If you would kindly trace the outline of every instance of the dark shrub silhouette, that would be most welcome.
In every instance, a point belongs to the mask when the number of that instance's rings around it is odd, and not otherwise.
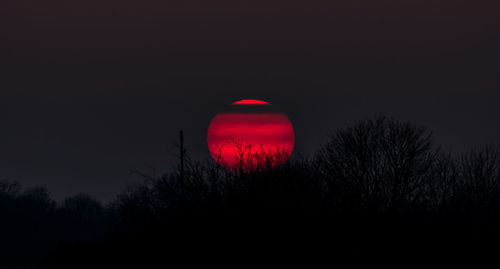
[[[59,205],[51,198],[50,194],[46,189],[38,187],[24,190],[17,182],[0,182],[0,256],[1,260],[0,267],[5,268],[37,268],[46,263],[48,257],[52,256],[57,250],[84,244],[89,244],[109,232],[109,225],[106,223],[102,205],[87,195],[81,195],[67,199]]]
[[[494,245],[500,238],[500,155],[496,149],[488,148],[463,154],[446,154],[434,145],[431,133],[424,128],[387,118],[378,118],[359,122],[350,127],[336,132],[313,158],[295,157],[277,166],[274,162],[281,156],[251,156],[252,163],[241,163],[236,169],[228,170],[213,162],[201,163],[185,157],[182,173],[175,171],[159,176],[142,174],[143,182],[127,188],[106,207],[88,195],[81,194],[56,203],[44,188],[23,189],[18,183],[0,182],[0,205],[2,240],[0,244],[3,261],[10,268],[42,267],[55,268],[131,267],[146,268],[174,266],[177,261],[188,267],[191,260],[202,260],[206,265],[226,263],[234,267],[251,261],[289,263],[296,266],[301,259],[309,264],[316,261],[336,265],[363,261],[391,263],[436,258],[443,260],[485,259],[499,249]]]
[[[480,207],[485,206],[490,206],[497,202],[498,202],[500,187],[500,156],[497,150],[489,148],[486,148],[482,151],[474,151],[467,154],[462,157],[460,165],[461,180],[457,182],[459,189],[457,195],[462,196],[467,204]]]
[[[361,122],[345,130],[341,130],[331,136],[330,142],[323,147],[316,158],[331,196],[344,201],[356,202],[361,206],[373,207],[377,209],[397,211],[419,202],[424,199],[429,177],[432,173],[433,165],[438,161],[436,152],[433,148],[431,136],[426,129],[414,126],[410,123],[401,123],[391,119],[383,118]]]

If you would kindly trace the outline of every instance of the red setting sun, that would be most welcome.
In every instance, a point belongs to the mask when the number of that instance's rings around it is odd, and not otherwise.
[[[234,106],[245,106],[245,111],[239,111],[221,112],[214,117],[208,129],[207,141],[209,150],[213,158],[220,164],[229,169],[236,169],[240,168],[253,169],[264,166],[277,166],[287,160],[291,154],[293,149],[295,137],[293,127],[291,123],[285,114],[277,112],[264,111],[258,108],[263,105],[270,106],[270,103],[257,100],[242,100],[231,104]]]
[[[245,99],[233,103],[233,105],[270,105],[270,103],[263,101],[251,99]]]

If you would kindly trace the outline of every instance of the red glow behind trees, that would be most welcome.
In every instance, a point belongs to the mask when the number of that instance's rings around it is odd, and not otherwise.
[[[292,152],[294,144],[294,132],[292,124],[286,116],[282,113],[242,112],[226,112],[217,114],[212,121],[208,130],[207,140],[210,153],[215,160],[225,167],[231,169],[239,169],[252,170],[267,167],[274,167],[283,163],[288,159]],[[269,103],[256,100],[243,100],[232,104],[235,105],[270,105]]]

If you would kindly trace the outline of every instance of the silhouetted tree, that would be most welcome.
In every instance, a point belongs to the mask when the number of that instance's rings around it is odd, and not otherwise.
[[[383,210],[399,211],[406,206],[409,206],[423,197],[425,178],[429,176],[436,158],[436,153],[433,149],[432,136],[425,128],[415,126],[407,122],[401,123],[389,118],[378,118],[360,122],[345,130],[341,130],[332,135],[329,142],[321,149],[317,157],[329,191],[335,198],[342,199],[357,203],[361,206],[372,207]]]
[[[18,183],[0,182],[0,255],[7,268],[37,267],[44,263],[50,268],[89,268],[99,265],[147,268],[156,261],[169,266],[175,261],[185,262],[194,256],[203,260],[216,258],[246,260],[258,259],[249,245],[272,254],[266,258],[282,257],[281,261],[317,253],[316,257],[328,257],[330,262],[337,263],[343,258],[349,261],[387,257],[391,260],[436,257],[444,259],[459,256],[479,256],[485,253],[493,253],[497,248],[488,248],[485,244],[500,241],[500,155],[497,149],[487,148],[460,155],[444,153],[434,145],[431,133],[425,128],[387,118],[378,118],[359,122],[334,134],[312,159],[296,157],[286,161],[286,151],[268,152],[236,144],[236,167],[227,170],[215,162],[200,163],[184,155],[184,169],[158,176],[139,173],[144,181],[127,188],[106,206],[88,195],[80,194],[55,203],[47,190],[39,187],[24,189]]]
[[[465,195],[469,204],[478,206],[487,205],[498,202],[500,187],[500,155],[497,149],[487,148],[481,151],[474,151],[464,155],[461,160],[461,180],[458,182],[461,186],[461,190]]]

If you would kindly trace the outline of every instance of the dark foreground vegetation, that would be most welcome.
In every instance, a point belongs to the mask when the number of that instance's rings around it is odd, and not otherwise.
[[[44,188],[24,190],[16,183],[0,183],[0,256],[5,267],[90,268],[113,267],[162,268],[181,263],[186,266],[200,262],[206,266],[254,266],[318,264],[335,265],[342,263],[395,264],[406,267],[420,261],[440,260],[444,262],[481,261],[493,259],[500,247],[500,154],[496,149],[486,148],[459,155],[447,154],[434,145],[431,134],[425,129],[410,124],[382,118],[360,122],[349,128],[335,132],[328,143],[311,159],[295,158],[278,167],[268,168],[264,165],[255,170],[245,169],[244,163],[235,171],[228,171],[217,165],[187,161],[183,177],[175,172],[157,178],[144,176],[144,183],[130,187],[106,207],[88,195],[78,195],[56,204]]]

